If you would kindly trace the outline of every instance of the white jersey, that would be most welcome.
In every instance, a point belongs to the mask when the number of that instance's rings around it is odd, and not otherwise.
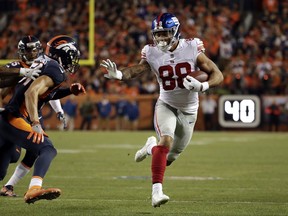
[[[159,99],[173,107],[182,111],[186,113],[193,113],[197,112],[199,105],[198,93],[190,91],[185,88],[183,84],[183,80],[190,72],[195,71],[197,67],[196,62],[197,58],[200,53],[205,51],[203,43],[200,39],[196,38],[192,39],[180,39],[177,48],[172,52],[164,52],[160,50],[157,46],[153,45],[146,45],[142,50],[141,54],[141,58],[148,62],[152,70],[155,74],[160,87],[160,94]]]

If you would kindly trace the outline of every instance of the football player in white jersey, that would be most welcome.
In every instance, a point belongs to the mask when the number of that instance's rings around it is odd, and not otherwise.
[[[162,13],[155,18],[152,23],[152,33],[154,44],[144,46],[141,53],[142,57],[140,64],[118,70],[116,64],[108,59],[102,61],[101,65],[109,72],[104,76],[109,79],[128,80],[133,78],[143,73],[148,73],[152,72],[156,75],[160,90],[160,95],[155,106],[154,123],[154,127],[159,139],[153,136],[149,137],[146,143],[135,155],[135,161],[139,162],[145,159],[148,155],[152,155],[152,163],[151,167],[152,175],[152,207],[159,207],[168,201],[169,197],[163,193],[162,186],[165,170],[183,151],[187,146],[191,140],[196,120],[199,103],[198,96],[198,92],[203,92],[222,83],[223,79],[222,73],[218,68],[204,53],[205,49],[202,41],[198,38],[186,39],[180,39],[179,22],[177,18],[173,14],[167,13]],[[210,75],[206,82],[200,82],[188,74],[190,74],[198,68]]]

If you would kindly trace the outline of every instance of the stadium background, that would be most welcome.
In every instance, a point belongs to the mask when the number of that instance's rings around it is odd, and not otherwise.
[[[288,86],[288,44],[287,40],[288,28],[288,1],[250,0],[222,0],[190,1],[186,0],[170,1],[130,0],[126,1],[114,0],[92,0],[82,1],[72,0],[68,1],[62,0],[55,1],[51,0],[0,0],[1,6],[0,13],[0,65],[5,64],[17,58],[17,44],[20,38],[28,34],[36,35],[42,42],[44,47],[48,39],[58,34],[65,34],[73,36],[79,43],[82,56],[80,72],[71,78],[67,84],[74,82],[81,82],[86,88],[94,103],[101,99],[103,94],[108,94],[111,101],[117,101],[120,94],[124,94],[128,98],[138,100],[140,107],[139,129],[152,129],[152,123],[153,105],[158,92],[157,83],[153,74],[147,74],[138,79],[126,83],[106,80],[103,76],[104,70],[98,66],[102,59],[111,58],[120,68],[140,62],[140,52],[145,43],[152,43],[150,32],[151,21],[158,12],[172,12],[179,18],[181,25],[181,32],[183,37],[200,37],[204,42],[207,56],[211,58],[220,68],[224,72],[225,80],[222,86],[209,91],[217,101],[220,95],[257,95],[261,100],[261,111],[262,121],[257,130],[268,130],[268,122],[265,110],[275,99],[281,109],[281,125],[280,130],[288,130]],[[51,114],[51,109],[47,106],[44,111],[46,126],[52,129],[57,128],[56,116]],[[199,117],[196,129],[204,130],[203,116],[200,109]],[[86,100],[86,96],[76,98],[79,106]],[[76,121],[76,128],[78,128],[82,117],[78,114]],[[216,130],[223,130],[218,124]],[[97,126],[97,117],[93,123]],[[115,125],[112,119],[112,130]],[[215,117],[217,121],[217,112]]]

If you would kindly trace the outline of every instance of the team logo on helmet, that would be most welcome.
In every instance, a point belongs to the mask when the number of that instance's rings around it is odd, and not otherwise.
[[[27,36],[26,36],[21,39],[18,44],[18,53],[21,60],[28,65],[31,65],[35,59],[39,57],[43,52],[43,49],[40,41],[34,36],[29,36],[31,35]]]
[[[175,43],[179,40],[180,36],[180,30],[179,32],[180,23],[178,19],[173,14],[167,13],[163,13],[159,15],[153,20],[151,29],[152,31],[152,36],[154,43],[160,50],[165,51],[170,50]]]
[[[79,68],[79,64],[78,64],[80,56],[80,52],[77,47],[75,42],[71,37],[64,35],[60,35],[53,38],[47,43],[47,47],[45,53],[50,57],[56,60],[64,69],[70,73],[75,73]]]

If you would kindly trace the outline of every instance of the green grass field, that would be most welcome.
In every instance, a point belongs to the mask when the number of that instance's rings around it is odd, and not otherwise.
[[[143,145],[149,135],[154,135],[154,131],[134,132],[48,132],[58,150],[58,154],[52,164],[43,184],[44,187],[59,187],[63,193],[58,199],[50,201],[42,200],[30,205],[24,203],[23,195],[27,189],[31,176],[30,172],[15,188],[15,192],[21,196],[14,198],[0,197],[0,216],[42,215],[73,215],[77,216],[96,215],[126,215],[161,215],[165,216],[174,215],[203,215],[232,216],[255,215],[259,216],[288,215],[288,133],[222,132],[208,133],[195,131],[192,142],[176,162],[166,169],[164,185],[164,192],[170,196],[170,201],[159,208],[152,208],[151,203],[150,157],[140,163],[134,163],[134,155],[137,149]],[[15,164],[11,164],[8,175],[2,184],[6,182],[14,169]]]

